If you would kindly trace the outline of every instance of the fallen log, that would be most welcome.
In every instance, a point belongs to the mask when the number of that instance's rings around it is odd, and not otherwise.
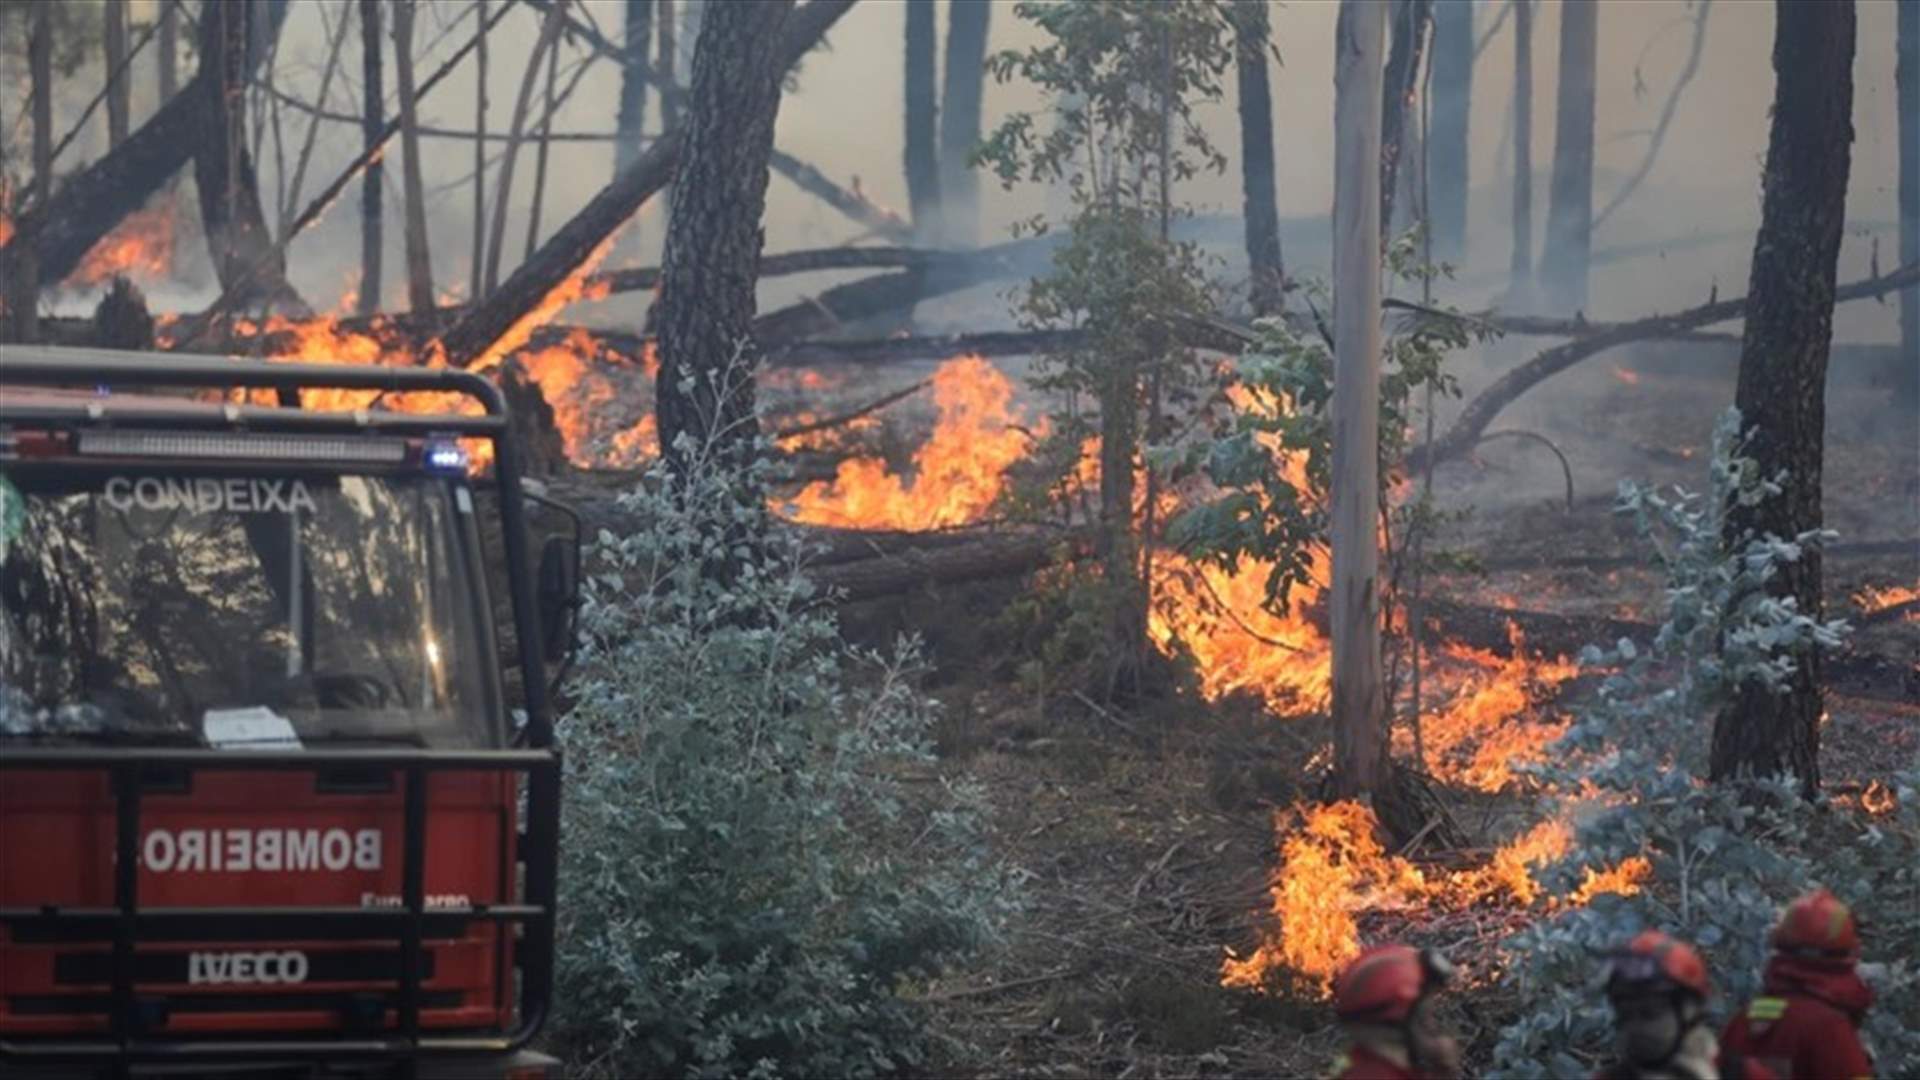
[[[483,302],[473,305],[442,339],[449,364],[468,367],[501,347],[543,304],[569,281],[647,199],[665,187],[671,180],[685,136],[683,127],[664,134],[571,218]],[[852,5],[853,0],[811,0],[789,18],[782,54],[787,68],[799,60]]]
[[[1479,440],[1494,417],[1533,386],[1604,350],[1626,343],[1698,328],[1738,317],[1745,311],[1745,296],[1705,305],[1670,315],[1660,315],[1624,323],[1608,324],[1608,328],[1561,344],[1508,371],[1464,407],[1446,432],[1428,444],[1413,448],[1407,456],[1406,467],[1411,473],[1423,469],[1429,461],[1436,463],[1465,454]],[[1920,264],[1912,264],[1886,274],[1842,285],[1835,292],[1835,302],[1879,297],[1920,281]]]
[[[869,268],[896,268],[925,269],[946,265],[961,267],[979,263],[1003,270],[1010,275],[1017,272],[1016,257],[1042,249],[1023,241],[975,251],[959,251],[897,246],[852,247],[845,246],[774,253],[761,257],[758,275],[763,278],[826,270]],[[656,266],[603,271],[588,275],[586,282],[589,290],[613,293],[652,290],[659,282],[661,269]]]
[[[874,234],[897,240],[906,239],[912,235],[912,226],[897,214],[874,203],[856,188],[851,190],[842,187],[816,168],[775,148],[769,159],[772,170],[786,177],[802,190],[813,195],[853,221],[866,227]]]
[[[925,586],[1001,579],[1030,573],[1055,562],[1063,546],[1075,543],[1056,534],[1024,534],[994,536],[934,549],[916,545],[883,556],[820,566],[813,575],[817,583],[834,591],[841,602],[854,602],[897,594]]]

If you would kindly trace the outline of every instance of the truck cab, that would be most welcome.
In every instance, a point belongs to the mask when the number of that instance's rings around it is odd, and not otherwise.
[[[466,371],[272,363],[11,347],[0,361],[0,1074],[28,1077],[184,1075],[547,1077],[553,1062],[531,1051],[551,994],[560,765],[547,708],[549,665],[564,664],[577,597],[578,535],[550,539],[534,563],[518,452],[498,389]],[[299,408],[303,391],[356,392],[370,407],[334,412]],[[445,412],[399,412],[378,407],[395,395],[431,394]]]

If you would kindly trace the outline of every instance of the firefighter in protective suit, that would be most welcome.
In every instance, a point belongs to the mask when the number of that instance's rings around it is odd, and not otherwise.
[[[1432,998],[1452,977],[1452,965],[1436,951],[1391,944],[1366,949],[1338,977],[1333,991],[1337,1017],[1351,1041],[1348,1051],[1335,1063],[1331,1080],[1452,1080],[1459,1075],[1459,1049],[1454,1039],[1442,1033],[1432,1012]]]
[[[1873,1065],[1856,1032],[1874,996],[1855,971],[1861,949],[1855,920],[1849,908],[1824,888],[1795,900],[1783,913],[1769,938],[1773,953],[1764,971],[1764,992],[1729,1022],[1720,1042],[1724,1048],[1757,1059],[1779,1075],[1797,1080],[1848,1080],[1872,1076]]]
[[[1692,947],[1663,933],[1651,930],[1640,933],[1610,959],[1605,990],[1614,1011],[1619,1060],[1596,1074],[1596,1080],[1776,1080],[1774,1073],[1747,1057],[1722,1052],[1706,1019],[1706,1004],[1712,992],[1706,964]]]

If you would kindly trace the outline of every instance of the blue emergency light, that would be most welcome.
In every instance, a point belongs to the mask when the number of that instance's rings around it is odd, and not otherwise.
[[[454,442],[433,442],[426,446],[424,458],[427,468],[432,470],[465,473],[469,464],[469,456],[463,448]]]

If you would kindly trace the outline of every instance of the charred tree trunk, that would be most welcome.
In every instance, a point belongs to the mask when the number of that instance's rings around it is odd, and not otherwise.
[[[1587,300],[1591,242],[1598,0],[1567,0],[1562,4],[1555,146],[1546,241],[1542,269],[1547,300],[1556,310],[1583,309]]]
[[[522,80],[511,119],[507,141],[502,153],[498,180],[493,202],[491,227],[488,242],[485,281],[486,292],[490,295],[496,285],[504,246],[506,222],[517,156],[525,135],[527,119],[540,66],[549,50],[557,47],[559,31],[564,22],[565,4],[555,3],[548,8]]]
[[[1336,33],[1334,296],[1335,382],[1334,389],[1331,530],[1332,568],[1331,611],[1335,791],[1343,798],[1379,792],[1389,776],[1381,661],[1377,531],[1380,334],[1381,122],[1384,91],[1381,52],[1386,7],[1371,0],[1343,0]]]
[[[383,287],[383,164],[376,158],[364,171],[362,185],[362,272],[359,287],[358,312],[364,315],[380,310]],[[359,0],[363,50],[363,147],[370,147],[379,139],[385,122],[379,0]]]
[[[237,291],[235,306],[281,306],[300,312],[308,309],[286,282],[284,256],[277,255],[260,200],[256,172],[244,138],[244,113],[250,51],[265,52],[250,24],[254,6],[246,4],[213,4],[204,9],[199,26],[200,75],[210,99],[200,115],[194,162],[201,215],[212,262],[224,293]]]
[[[1392,8],[1393,24],[1392,44],[1385,71],[1380,132],[1380,229],[1384,233],[1393,229],[1395,194],[1407,145],[1408,118],[1413,108],[1417,92],[1424,44],[1431,16],[1430,0],[1397,0]]]
[[[1267,66],[1270,30],[1266,0],[1235,0],[1236,69],[1241,137],[1245,238],[1250,270],[1250,304],[1256,318],[1280,314],[1284,305],[1284,274],[1278,224],[1271,102]]]
[[[484,304],[475,305],[442,339],[450,363],[465,367],[499,351],[547,297],[564,284],[639,207],[672,179],[684,144],[685,130],[674,129],[655,142],[636,161],[542,244],[535,256],[525,261]],[[852,5],[854,0],[812,0],[793,13],[777,46],[783,71],[801,58]]]
[[[485,203],[486,145],[488,98],[488,0],[476,0],[476,13],[478,23],[476,59],[475,136],[473,144],[474,166],[471,195],[472,210],[468,301],[476,305],[485,298],[484,268],[486,256],[486,207]]]
[[[33,127],[32,140],[33,188],[30,193],[35,210],[45,212],[52,203],[52,117],[51,10],[49,5],[34,5],[29,18],[28,56]],[[43,266],[37,250],[39,237],[23,228],[4,249],[5,304],[7,320],[6,337],[16,342],[31,343],[39,339],[38,294]]]
[[[969,159],[981,136],[984,67],[992,4],[986,0],[950,0],[940,117],[939,180],[943,234],[946,243],[970,248],[978,243],[978,177]]]
[[[678,88],[677,76],[679,52],[677,19],[674,0],[657,0],[656,22],[658,27],[655,66],[659,86]],[[680,123],[680,93],[661,93],[661,123],[663,132],[674,130]],[[669,215],[671,208],[669,200],[664,208]],[[663,200],[669,198],[663,193]],[[688,15],[694,14],[690,8]]]
[[[178,37],[179,5],[168,0],[160,4],[159,20],[156,39],[158,99],[162,106],[173,99],[178,90]]]
[[[396,0],[393,11],[393,34],[395,49],[395,66],[402,129],[405,232],[404,236],[410,310],[418,313],[430,311],[436,306],[427,230],[412,52],[415,0]]]
[[[1465,258],[1470,182],[1470,112],[1475,51],[1473,3],[1440,3],[1435,12],[1432,70],[1431,134],[1428,148],[1430,223],[1435,258],[1457,263]]]
[[[109,140],[109,147],[117,146],[125,140],[129,131],[130,107],[130,82],[124,70],[128,47],[127,0],[107,0],[103,12],[103,40],[106,64],[110,82],[106,94]]]
[[[725,462],[744,463],[754,455],[757,436],[753,374],[760,355],[751,330],[756,308],[755,285],[764,237],[762,225],[774,128],[785,66],[781,43],[793,10],[791,0],[721,5],[706,10],[694,60],[683,151],[674,178],[674,200],[666,239],[658,313],[660,365],[655,386],[660,444],[669,467],[683,476],[691,464],[676,442],[684,433]]]
[[[1897,120],[1899,135],[1898,197],[1901,263],[1908,266],[1920,261],[1920,0],[1900,0],[1897,6],[1896,65]],[[1900,320],[1902,353],[1907,359],[1904,369],[1898,372],[1898,393],[1909,407],[1920,407],[1920,364],[1913,359],[1920,356],[1920,285],[1903,290],[1900,296]]]
[[[1530,287],[1532,272],[1532,39],[1533,13],[1532,0],[1511,0],[1514,14],[1515,54],[1512,113],[1513,119],[1513,182],[1511,203],[1512,245],[1510,291],[1519,293]]]
[[[938,218],[940,211],[939,167],[936,134],[936,56],[937,38],[934,0],[907,0],[905,12],[905,52],[904,167],[916,243],[934,243],[940,234]]]
[[[1852,0],[1809,5],[1778,0],[1773,60],[1777,84],[1763,184],[1762,222],[1755,244],[1736,398],[1751,453],[1763,475],[1790,474],[1781,494],[1757,506],[1729,507],[1724,540],[1737,550],[1750,535],[1769,534],[1789,539],[1822,526],[1824,396],[1850,160],[1856,18]],[[1808,649],[1793,657],[1795,672],[1785,693],[1775,694],[1751,680],[1736,688],[1734,700],[1715,718],[1711,758],[1713,779],[1792,772],[1809,799],[1819,792],[1818,749],[1822,695],[1819,651]],[[1820,550],[1809,546],[1800,561],[1786,565],[1769,586],[1775,596],[1795,599],[1800,613],[1818,619],[1823,611]]]
[[[640,152],[644,128],[647,84],[652,74],[649,59],[653,43],[653,0],[625,0],[624,60],[616,118],[615,174],[630,165]]]

